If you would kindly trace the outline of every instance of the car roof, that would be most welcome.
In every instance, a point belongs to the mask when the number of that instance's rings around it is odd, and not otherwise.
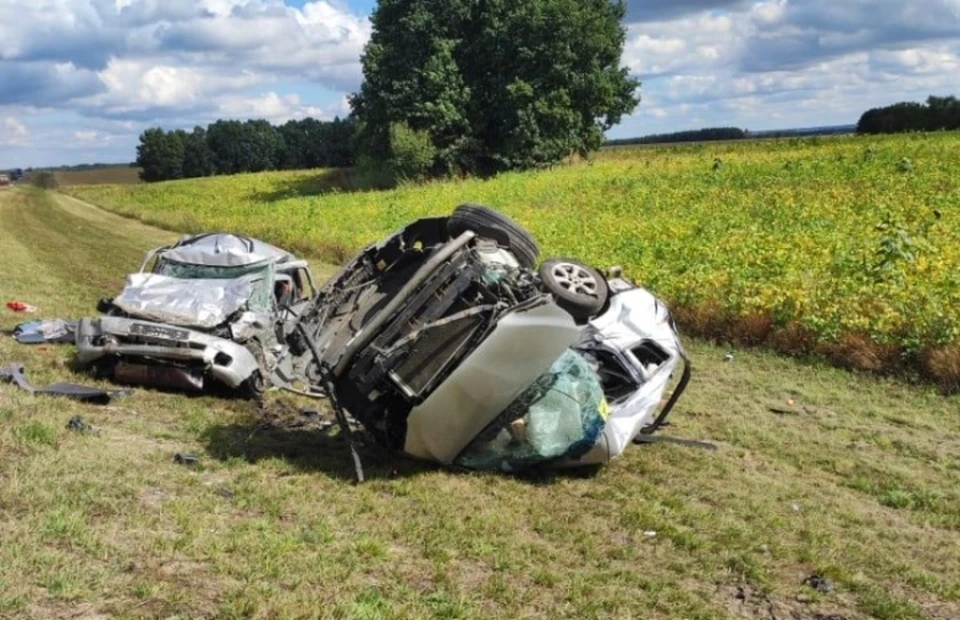
[[[194,265],[229,267],[251,266],[263,263],[281,263],[297,260],[294,256],[286,251],[260,240],[232,233],[206,233],[198,235],[185,236],[172,246],[159,250],[157,254],[165,260]]]

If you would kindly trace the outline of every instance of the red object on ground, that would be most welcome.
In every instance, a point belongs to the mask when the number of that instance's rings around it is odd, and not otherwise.
[[[19,301],[13,301],[6,304],[7,308],[15,312],[35,312],[37,309],[33,306],[24,303]]]

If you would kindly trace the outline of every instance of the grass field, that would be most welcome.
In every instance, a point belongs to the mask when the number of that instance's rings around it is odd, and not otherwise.
[[[672,417],[671,435],[716,441],[718,453],[671,446],[635,447],[596,475],[529,478],[454,474],[363,450],[371,480],[357,488],[343,444],[291,410],[298,403],[273,398],[262,412],[249,402],[187,397],[142,390],[105,408],[31,396],[0,384],[0,618],[507,618],[848,619],[955,619],[960,610],[960,398],[758,352],[736,352],[734,362],[724,362],[725,350],[688,338],[695,368],[694,381]],[[64,197],[18,190],[0,192],[0,298],[25,300],[41,310],[25,317],[0,308],[0,328],[42,316],[75,317],[91,313],[98,298],[114,294],[148,248],[175,236]],[[35,384],[89,380],[72,372],[73,346],[26,347],[0,335],[0,361],[24,361]],[[812,573],[825,575],[836,587],[824,595],[801,584]],[[79,435],[64,428],[72,415],[81,415],[97,432]],[[192,452],[202,459],[196,469],[173,464],[175,452]]]
[[[136,184],[140,183],[139,168],[122,165],[118,166],[87,170],[67,171],[56,171],[55,175],[58,185],[62,187],[76,185],[101,185],[105,184],[116,185]]]
[[[338,190],[345,174],[332,172],[271,173],[137,186],[76,187],[71,193],[105,207],[171,229],[193,231],[227,227],[338,260],[418,216],[448,212],[461,201],[481,201],[503,210],[535,232],[547,255],[572,255],[602,266],[616,263],[671,302],[686,330],[750,344],[765,343],[782,352],[819,355],[841,366],[874,370],[905,369],[921,372],[953,390],[960,385],[960,133],[872,138],[820,138],[606,150],[593,162],[544,172],[506,175],[487,181],[473,180],[413,186],[387,192],[349,192]]]

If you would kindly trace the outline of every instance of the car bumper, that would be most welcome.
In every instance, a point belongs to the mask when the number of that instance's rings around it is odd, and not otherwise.
[[[83,364],[90,364],[106,358],[147,358],[154,361],[197,364],[202,366],[206,374],[232,388],[238,388],[256,372],[260,369],[256,359],[250,351],[240,344],[205,333],[153,322],[115,317],[82,318],[77,329],[78,360]]]

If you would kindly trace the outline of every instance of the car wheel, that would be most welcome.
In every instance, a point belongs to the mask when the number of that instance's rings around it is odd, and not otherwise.
[[[538,271],[545,290],[554,296],[558,305],[567,311],[579,322],[585,322],[598,314],[606,305],[609,293],[606,281],[598,271],[581,263],[567,259],[552,259],[543,263]]]
[[[493,209],[478,204],[462,204],[455,209],[448,221],[447,229],[451,236],[457,237],[466,231],[471,231],[481,236],[493,239],[513,252],[521,266],[530,269],[536,266],[539,253],[539,247],[532,235],[509,217]]]
[[[255,371],[242,385],[242,391],[245,397],[250,400],[260,400],[265,394],[267,390],[266,383],[260,371]]]

